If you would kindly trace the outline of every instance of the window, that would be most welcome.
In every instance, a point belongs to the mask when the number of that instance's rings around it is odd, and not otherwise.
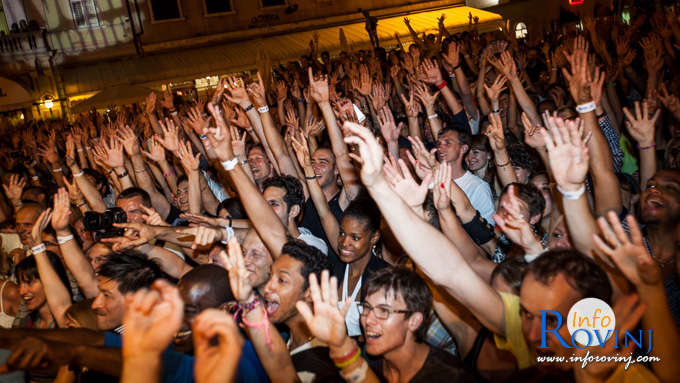
[[[213,15],[229,13],[233,13],[232,0],[204,0],[205,14],[208,15]]]
[[[99,21],[94,0],[71,0],[70,2],[74,23],[76,28],[84,28],[99,27]]]
[[[263,8],[272,7],[285,6],[286,4],[286,0],[261,0],[261,5]]]
[[[521,39],[526,37],[528,32],[527,31],[527,27],[525,23],[521,22],[518,22],[515,28],[515,31],[516,39]]]
[[[179,0],[149,0],[153,21],[168,21],[182,19],[182,14]]]

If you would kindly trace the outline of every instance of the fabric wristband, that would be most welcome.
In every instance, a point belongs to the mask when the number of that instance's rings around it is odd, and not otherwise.
[[[245,108],[245,112],[247,112],[253,109],[255,107],[253,106],[255,105],[251,104]]]
[[[225,170],[230,171],[234,169],[238,163],[238,158],[236,157],[235,156],[232,160],[226,161],[221,162],[221,163]]]
[[[336,367],[341,368],[341,369],[346,367],[354,363],[361,355],[361,349],[357,347],[356,351],[352,357],[346,361],[339,363],[334,361]]]
[[[34,180],[36,181],[39,180],[39,177],[35,175],[31,177],[33,181]]]
[[[63,170],[60,166],[60,168],[56,168],[52,169],[54,173],[55,172],[63,172]]]
[[[73,234],[69,234],[71,235],[63,236],[58,236],[57,239],[58,244],[63,244],[71,240],[73,240],[74,237]]]
[[[226,240],[222,240],[221,242],[226,245],[231,238],[234,237],[235,233],[233,228],[229,225],[224,227],[227,233],[227,238]]]
[[[564,198],[568,200],[578,200],[584,193],[586,189],[585,184],[582,184],[580,188],[578,190],[574,191],[566,191],[562,189],[559,185],[556,186],[557,190],[561,193]]]
[[[641,146],[639,145],[636,147],[640,150],[644,150],[651,149],[656,147],[656,143],[655,142],[647,146]]]
[[[265,113],[269,112],[269,108],[266,104],[265,106],[260,107],[257,109],[259,113]]]
[[[360,367],[353,370],[349,373],[346,374],[342,371],[339,372],[340,376],[347,382],[350,383],[363,381],[365,379],[368,368],[368,363],[364,360]]]
[[[42,253],[46,251],[46,247],[43,242],[31,248],[31,252],[34,254]]]
[[[586,103],[582,104],[576,106],[576,111],[580,114],[582,114],[590,112],[595,110],[596,109],[596,105],[594,101],[591,101]]]
[[[449,76],[449,78],[454,79],[456,78],[456,74],[454,73],[450,73]]]
[[[203,134],[198,137],[202,140],[206,140],[207,139],[207,135]]]
[[[428,119],[434,119],[438,117],[438,114],[436,113],[432,113],[434,114],[428,115]]]
[[[84,173],[85,172],[81,171],[72,175],[75,177],[80,177],[84,175]]]
[[[437,88],[441,90],[442,89],[448,85],[448,84],[445,80],[443,81],[439,84],[438,83]]]
[[[359,347],[355,343],[355,345],[351,351],[347,354],[339,358],[333,358],[333,360],[336,365],[342,363],[346,362],[354,357]]]

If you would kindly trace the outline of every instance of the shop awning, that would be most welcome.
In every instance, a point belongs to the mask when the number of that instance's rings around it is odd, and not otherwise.
[[[265,54],[273,64],[296,59],[309,52],[309,42],[315,33],[319,33],[319,49],[334,54],[342,50],[339,37],[341,28],[351,48],[356,49],[370,48],[370,41],[363,22],[230,43],[217,46],[184,50],[86,66],[62,69],[67,96],[72,96],[122,83],[152,85],[189,80],[210,75],[231,73],[256,68],[258,55]],[[377,30],[381,45],[388,46],[396,44],[395,34],[399,35],[402,42],[406,44],[412,42],[411,37],[403,22],[403,17],[409,17],[412,26],[417,32],[438,33],[438,17],[445,13],[445,25],[450,32],[455,33],[467,29],[469,13],[479,18],[478,28],[483,32],[497,29],[502,22],[502,17],[494,13],[464,6],[455,7],[383,17],[379,16]]]

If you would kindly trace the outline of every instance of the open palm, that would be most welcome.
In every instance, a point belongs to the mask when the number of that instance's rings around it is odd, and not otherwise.
[[[309,305],[302,301],[298,301],[296,306],[313,335],[321,341],[333,346],[340,346],[347,335],[344,318],[351,304],[349,300],[345,302],[342,310],[338,309],[337,280],[335,277],[329,278],[329,271],[323,270],[321,277],[321,284],[319,285],[315,274],[309,274],[309,280],[310,290],[313,301],[313,312]]]
[[[558,185],[566,190],[571,190],[578,189],[585,179],[589,165],[589,158],[586,144],[578,128],[582,121],[570,121],[566,122],[558,117],[548,117],[548,124],[550,127],[550,134],[545,129],[541,131],[544,137],[548,151],[549,162],[554,175],[555,180]]]

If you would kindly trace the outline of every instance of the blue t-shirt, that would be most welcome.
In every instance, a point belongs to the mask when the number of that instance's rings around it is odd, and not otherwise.
[[[194,357],[175,351],[172,346],[168,346],[162,355],[162,383],[194,383]],[[250,340],[245,340],[240,360],[236,377],[236,382],[256,382],[269,383],[270,381],[260,362]],[[120,335],[112,332],[105,333],[105,346],[110,347],[116,347],[120,348],[122,345],[122,339]]]

